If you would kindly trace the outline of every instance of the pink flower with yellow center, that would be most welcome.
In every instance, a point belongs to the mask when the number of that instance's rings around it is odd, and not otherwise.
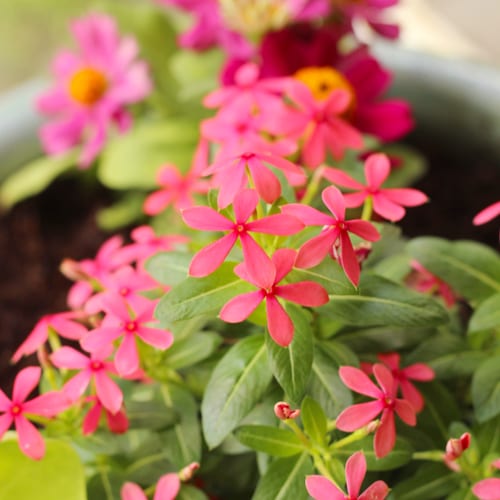
[[[53,70],[56,80],[54,87],[38,98],[37,105],[39,111],[46,115],[55,117],[54,121],[41,127],[40,135],[45,151],[49,154],[59,154],[78,146],[82,146],[78,162],[82,168],[88,167],[102,149],[111,126],[115,126],[122,133],[130,127],[131,117],[125,107],[145,98],[151,90],[151,83],[145,63],[137,60],[138,46],[132,37],[121,37],[112,18],[99,14],[92,14],[74,22],[71,27],[79,49],[74,53],[67,51],[60,52],[53,63]]]

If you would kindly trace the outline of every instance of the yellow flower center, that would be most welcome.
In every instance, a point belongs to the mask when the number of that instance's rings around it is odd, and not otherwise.
[[[356,96],[355,91],[350,83],[341,73],[330,67],[308,67],[299,69],[294,75],[294,78],[306,85],[311,91],[315,100],[322,101],[329,97],[334,90],[343,90],[347,92],[350,98],[349,105],[345,114],[350,115],[356,107]]]
[[[108,82],[104,74],[100,71],[90,67],[77,70],[72,77],[69,84],[69,93],[73,99],[86,106],[91,106],[101,99],[108,87]]]

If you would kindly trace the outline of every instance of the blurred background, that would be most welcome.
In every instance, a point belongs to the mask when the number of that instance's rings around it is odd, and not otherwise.
[[[402,24],[402,35],[399,43],[408,48],[443,55],[452,58],[461,58],[500,66],[500,0],[492,0],[400,0],[401,5],[394,9],[394,17]],[[68,39],[67,20],[72,17],[99,5],[99,0],[0,0],[0,93],[10,89],[34,76],[47,73],[48,64],[58,46],[63,46]],[[144,1],[149,0],[114,0],[118,3]]]

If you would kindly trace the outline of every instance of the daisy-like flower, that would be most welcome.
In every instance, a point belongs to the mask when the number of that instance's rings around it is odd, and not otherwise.
[[[78,145],[83,145],[79,160],[80,167],[88,167],[102,149],[111,126],[115,126],[122,133],[131,126],[131,115],[126,111],[126,106],[144,99],[151,91],[151,83],[145,63],[137,60],[138,46],[132,37],[121,37],[112,18],[99,14],[92,14],[74,22],[70,27],[78,45],[77,53],[62,51],[55,59],[53,69],[56,79],[56,85],[37,100],[38,109],[45,115],[55,116],[55,121],[42,127],[40,134],[44,148],[49,155],[62,153]]]
[[[244,263],[237,265],[234,270],[238,276],[256,286],[258,290],[237,296],[224,305],[219,314],[220,318],[229,323],[236,323],[244,321],[257,307],[262,301],[266,301],[267,326],[271,337],[279,346],[286,347],[293,341],[294,325],[278,299],[279,298],[309,307],[318,307],[328,302],[329,298],[327,292],[317,283],[310,281],[304,281],[295,283],[278,285],[292,269],[297,253],[291,249],[279,249],[272,256],[273,267],[267,276],[260,277],[252,273]]]
[[[375,432],[374,445],[375,454],[379,459],[388,454],[394,448],[396,437],[394,412],[406,423],[412,426],[416,425],[416,418],[415,409],[408,401],[396,398],[396,385],[395,380],[390,371],[383,364],[374,364],[373,373],[380,387],[376,386],[362,370],[349,366],[342,366],[339,370],[339,374],[344,384],[352,390],[375,399],[375,401],[352,405],[341,412],[336,421],[337,428],[342,431],[351,432],[365,426],[381,413],[380,424]]]
[[[116,340],[121,338],[121,342],[115,355],[115,366],[120,376],[127,376],[137,371],[139,367],[139,357],[136,342],[136,336],[148,344],[159,349],[166,349],[171,346],[173,339],[172,332],[147,326],[154,321],[153,312],[156,305],[155,301],[149,301],[134,310],[128,307],[121,298],[105,299],[106,315],[100,326],[89,332],[80,342],[83,349],[92,353],[108,348]]]
[[[49,418],[55,416],[66,409],[69,405],[67,399],[59,392],[48,392],[27,401],[29,395],[38,384],[42,372],[40,367],[28,367],[21,370],[15,378],[13,390],[12,399],[8,398],[2,390],[0,390],[0,433],[0,439],[13,423],[18,434],[20,450],[29,457],[35,460],[41,459],[45,453],[45,444],[39,430],[28,420],[30,415],[36,415]]]
[[[369,156],[366,160],[364,169],[367,185],[363,184],[354,179],[341,170],[328,167],[323,168],[323,176],[336,185],[355,190],[358,192],[344,194],[346,206],[350,208],[361,206],[367,198],[371,198],[373,202],[373,209],[375,213],[393,222],[401,220],[406,213],[404,207],[408,206],[412,207],[420,205],[428,201],[427,196],[420,191],[412,188],[381,188],[390,173],[391,168],[389,159],[386,154],[378,153]]]
[[[345,220],[345,203],[342,195],[336,187],[331,186],[322,191],[322,198],[324,203],[333,214],[327,215],[314,208],[300,204],[290,204],[280,207],[283,213],[292,215],[302,221],[307,226],[316,225],[324,227],[321,233],[307,242],[300,248],[295,265],[300,268],[309,268],[318,265],[339,241],[339,261],[346,275],[353,285],[357,286],[359,282],[360,266],[348,234],[350,232],[355,234],[369,241],[377,241],[380,236],[377,230],[371,223],[361,220]]]
[[[184,210],[182,214],[185,223],[192,228],[209,231],[223,231],[227,233],[221,238],[210,244],[198,252],[192,259],[189,270],[190,275],[198,277],[206,276],[216,270],[223,262],[239,238],[242,247],[244,259],[249,272],[260,281],[266,280],[273,272],[273,266],[270,259],[249,233],[254,232],[275,235],[290,235],[299,232],[304,226],[298,219],[289,215],[277,214],[264,217],[260,219],[248,221],[255,210],[259,201],[257,193],[253,190],[246,189],[239,192],[235,198],[233,204],[235,220],[231,220],[209,207],[201,206]]]
[[[363,452],[359,451],[352,455],[347,461],[345,467],[345,474],[347,486],[347,495],[328,479],[319,475],[309,475],[306,479],[306,487],[309,494],[315,500],[381,500],[385,499],[389,492],[389,488],[385,482],[380,480],[370,485],[364,492],[360,493],[361,488],[367,469],[366,461]]]

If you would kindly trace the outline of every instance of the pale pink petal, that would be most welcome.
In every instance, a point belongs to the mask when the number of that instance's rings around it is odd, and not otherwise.
[[[150,215],[156,215],[163,211],[174,199],[174,192],[165,190],[159,190],[149,195],[144,202],[143,206],[143,210],[145,214]]]
[[[263,300],[263,293],[259,290],[257,291],[251,292],[237,296],[232,299],[224,305],[219,314],[219,317],[223,320],[229,323],[237,323],[245,320],[256,308]]]
[[[295,217],[304,223],[306,226],[315,225],[321,226],[330,225],[335,222],[335,219],[312,207],[296,203],[284,205],[280,208],[283,214],[286,214]]]
[[[327,133],[327,126],[323,123],[315,125],[311,133],[304,143],[302,153],[304,164],[310,167],[314,168],[320,165],[324,161],[326,153]]]
[[[417,363],[409,366],[401,370],[404,375],[408,378],[419,381],[429,381],[435,379],[435,373],[433,369],[427,365],[423,363]]]
[[[341,114],[348,108],[351,99],[349,94],[346,90],[337,89],[332,92],[326,100],[323,105],[325,110],[328,114],[332,114],[337,115]]]
[[[275,251],[272,257],[272,260],[275,266],[276,270],[276,274],[274,279],[274,283],[278,283],[292,270],[297,254],[295,250],[286,248],[282,248]]]
[[[126,482],[122,487],[120,492],[121,496],[121,500],[147,500],[147,498],[143,491],[136,483]]]
[[[246,226],[249,231],[275,235],[291,235],[295,234],[304,228],[304,224],[297,218],[291,215],[279,214],[274,214],[254,221],[248,222]]]
[[[40,395],[31,400],[24,403],[23,406],[23,411],[27,413],[31,413],[47,417],[52,417],[57,415],[67,409],[71,404],[67,396],[62,392],[51,391]]]
[[[412,207],[422,205],[428,201],[428,197],[422,192],[418,190],[410,188],[392,188],[388,189],[383,189],[382,191],[386,198],[393,202],[401,205],[406,206]]]
[[[35,460],[40,460],[45,455],[45,444],[41,435],[34,425],[21,415],[15,418],[15,424],[18,435],[20,450],[29,457]]]
[[[355,128],[342,119],[337,118],[329,118],[329,125],[326,131],[325,140],[335,159],[339,160],[343,157],[346,148],[358,149],[363,146],[363,141],[362,136],[358,129]]]
[[[310,268],[319,264],[328,254],[338,237],[339,233],[336,229],[328,229],[323,231],[317,236],[308,241],[300,248],[294,265],[299,268]]]
[[[243,189],[236,195],[233,202],[233,206],[235,217],[236,223],[239,224],[245,223],[254,212],[259,200],[258,196],[255,190],[247,189]]]
[[[158,349],[164,350],[168,348],[172,345],[173,341],[173,337],[171,332],[164,330],[154,328],[142,327],[137,331],[137,335],[146,343]]]
[[[290,318],[282,306],[274,296],[266,296],[266,306],[267,324],[270,336],[279,345],[286,348],[293,340],[294,327]]]
[[[271,260],[260,246],[255,241],[251,236],[243,232],[240,236],[246,269],[247,273],[252,277],[252,283],[258,283],[260,288],[269,288],[273,283],[275,276],[275,268]]]
[[[85,281],[80,281],[73,284],[69,290],[67,298],[67,302],[70,308],[75,309],[80,309],[85,303],[92,294],[93,292],[93,287],[89,282]]]
[[[415,413],[416,409],[408,401],[400,399],[396,399],[394,409],[397,414],[407,425],[414,426],[416,425],[416,415]]]
[[[387,409],[385,409],[382,414],[380,424],[375,434],[374,443],[374,450],[377,458],[381,458],[387,455],[394,448],[396,436],[394,417],[394,411]]]
[[[366,460],[363,453],[361,451],[353,454],[347,461],[345,467],[345,473],[348,493],[351,498],[357,498],[359,494],[367,469]]]
[[[497,217],[500,213],[500,201],[499,201],[487,207],[481,211],[474,217],[473,222],[474,225],[481,225],[486,223],[492,220]]]
[[[489,478],[480,481],[472,487],[472,492],[481,500],[500,500],[500,479],[496,478]]]
[[[155,493],[154,500],[174,500],[178,493],[179,492],[181,483],[180,482],[179,475],[175,473],[171,473],[165,475],[160,478],[157,484]]]
[[[22,356],[31,354],[35,352],[47,341],[48,337],[48,322],[46,317],[40,319],[33,329],[28,335],[24,341],[15,352],[12,358],[12,362],[17,363],[22,357]]]
[[[367,180],[368,187],[372,190],[378,190],[390,173],[390,162],[388,157],[384,154],[380,153],[369,155],[365,163],[365,176]]]
[[[237,240],[238,235],[235,231],[228,234],[205,247],[196,254],[193,258],[190,265],[189,272],[190,276],[200,277],[207,276],[217,269],[224,261]]]
[[[54,315],[49,322],[50,326],[60,335],[65,338],[73,340],[79,340],[88,332],[87,328],[83,325],[74,321],[68,319],[59,315]]]
[[[338,429],[347,432],[351,432],[363,427],[372,421],[382,411],[383,405],[378,401],[371,401],[373,402],[362,403],[351,406],[342,411],[336,420],[336,425]]]
[[[63,388],[64,392],[71,401],[75,402],[82,396],[89,384],[91,379],[91,375],[90,371],[82,371],[74,376],[69,380],[66,383]]]
[[[369,195],[370,194],[366,191],[360,191],[362,192],[352,193],[344,193],[344,198],[345,206],[348,208],[353,208],[361,206]]]
[[[310,496],[315,500],[344,500],[345,496],[343,492],[336,487],[329,479],[319,475],[310,475],[306,477],[306,488]]]
[[[0,440],[1,440],[6,431],[10,428],[14,419],[10,413],[6,413],[0,416]]]
[[[268,154],[269,153],[259,153],[258,156],[261,160],[274,166],[284,171],[284,173],[291,173],[300,177],[304,177],[305,175],[302,169],[294,163],[280,156]]]
[[[123,340],[118,349],[115,356],[115,365],[119,375],[122,376],[126,376],[135,372],[139,367],[139,358],[135,339],[134,335],[129,334],[124,336]]]
[[[244,167],[244,163],[241,159],[237,165],[224,171],[221,184],[219,186],[219,191],[217,201],[219,209],[224,208],[231,204],[237,194],[247,183],[247,175]]]
[[[14,382],[12,397],[12,402],[16,404],[24,402],[28,396],[35,388],[38,384],[42,372],[40,367],[31,366],[21,370],[17,375]]]
[[[290,81],[287,89],[287,93],[291,99],[301,106],[305,110],[311,110],[316,108],[316,102],[309,88],[304,84],[300,82],[296,81]]]
[[[131,317],[130,312],[125,301],[122,296],[116,295],[106,295],[102,301],[102,305],[105,312],[108,313],[122,321],[129,321]]]
[[[370,485],[358,498],[358,500],[384,500],[390,492],[389,488],[384,481],[379,480]]]
[[[94,374],[94,378],[96,389],[96,393],[103,406],[113,414],[117,413],[121,408],[123,401],[123,395],[117,384],[110,378],[109,378],[105,372],[101,370]]]
[[[390,221],[395,222],[401,220],[404,216],[406,212],[404,208],[388,199],[383,193],[385,192],[381,192],[373,195],[373,208],[376,213],[381,216]]]
[[[322,199],[324,203],[334,215],[337,220],[341,221],[345,221],[345,204],[343,196],[339,189],[334,186],[331,186],[324,189],[322,193]]]
[[[189,226],[196,229],[208,231],[228,231],[232,229],[234,225],[234,223],[210,207],[199,206],[184,209],[182,212],[182,217],[185,223]]]
[[[339,169],[328,167],[323,167],[323,177],[325,178],[334,184],[356,190],[364,190],[365,186],[351,177],[341,170]]]
[[[395,396],[396,390],[395,379],[391,372],[385,365],[377,363],[373,367],[373,373],[377,381],[384,392],[385,395],[391,397]]]
[[[380,238],[380,234],[376,228],[370,222],[361,220],[350,220],[346,223],[348,231],[353,233],[368,241],[378,241]]]
[[[329,299],[327,292],[317,283],[309,281],[300,282],[275,287],[275,295],[276,295],[286,300],[308,307],[318,307],[327,303]]]
[[[266,203],[271,204],[281,196],[281,185],[275,174],[261,163],[261,161],[256,158],[251,158],[248,162],[248,166],[257,191],[259,195]]]
[[[357,287],[359,283],[360,271],[360,266],[348,234],[346,231],[341,231],[340,236],[340,240],[341,256],[340,263],[346,275],[352,284]]]
[[[354,391],[364,395],[379,399],[384,397],[383,393],[362,370],[351,366],[342,366],[339,370],[339,375],[344,384],[349,388]]]
[[[71,347],[65,346],[59,349],[53,353],[50,357],[51,360],[54,365],[59,368],[65,368],[79,370],[85,369],[89,364],[89,358],[82,353]]]
[[[83,349],[88,352],[94,352],[102,349],[106,347],[120,336],[122,333],[120,329],[111,327],[101,327],[90,331],[80,342]]]

